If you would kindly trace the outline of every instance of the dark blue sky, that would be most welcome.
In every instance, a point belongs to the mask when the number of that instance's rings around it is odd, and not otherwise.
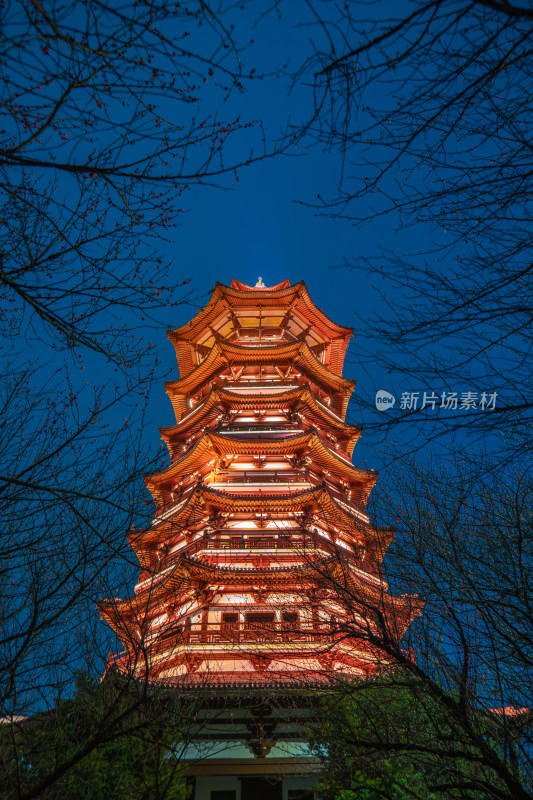
[[[392,371],[385,373],[379,365],[381,353],[362,326],[385,308],[377,288],[401,307],[402,299],[381,274],[336,267],[346,261],[356,266],[369,257],[379,258],[381,248],[410,257],[431,250],[435,233],[423,225],[404,227],[395,216],[380,216],[361,227],[347,221],[322,216],[313,206],[319,199],[336,197],[341,170],[348,187],[351,177],[360,177],[360,167],[351,166],[351,152],[344,163],[338,150],[317,144],[312,131],[282,154],[259,160],[202,186],[193,179],[176,201],[183,209],[177,216],[177,225],[166,230],[150,229],[151,239],[140,237],[139,252],[154,251],[170,264],[171,281],[178,285],[187,278],[195,301],[173,309],[161,306],[144,329],[134,320],[135,336],[152,340],[163,363],[159,382],[152,387],[148,404],[148,425],[142,434],[153,449],[159,445],[158,427],[173,424],[173,414],[163,386],[163,379],[178,377],[173,349],[166,337],[165,329],[183,324],[206,302],[216,281],[229,283],[233,277],[253,285],[260,275],[268,286],[288,277],[292,283],[304,279],[316,303],[335,321],[355,328],[343,374],[357,379],[355,394],[371,397],[377,388],[394,392],[398,398],[403,390],[425,390],[424,386],[407,386]],[[313,96],[309,83],[313,68],[295,81],[291,79],[313,51],[312,41],[325,37],[306,3],[297,1],[275,8],[254,27],[259,8],[253,3],[231,8],[227,22],[235,22],[234,39],[244,46],[241,57],[245,73],[254,67],[255,79],[243,79],[244,92],[234,89],[229,94],[218,85],[219,73],[208,79],[204,62],[193,79],[198,85],[199,104],[184,104],[179,97],[157,96],[157,115],[170,123],[169,130],[178,137],[193,120],[251,123],[251,127],[230,137],[224,148],[225,164],[246,162],[252,149],[254,158],[277,147],[286,132],[312,118]],[[117,376],[92,353],[84,354],[86,368],[77,375],[81,383],[112,386]],[[383,438],[363,437],[355,452],[355,462],[380,469]],[[363,15],[378,14],[383,18],[401,15],[408,3],[353,4]],[[190,50],[209,56],[210,34],[204,26],[195,32],[192,25]],[[129,410],[126,402],[108,422],[119,427]],[[387,83],[373,93],[377,105],[388,104]],[[128,313],[119,308],[113,323],[129,325]],[[348,412],[349,421],[366,423],[352,404]],[[195,174],[195,147],[183,170]],[[323,3],[323,14],[335,16],[335,4]],[[43,363],[51,357],[47,344],[43,349]],[[101,326],[104,331],[112,320],[102,317]],[[67,203],[71,183],[64,181]],[[232,54],[228,53],[228,66],[235,67]],[[143,151],[142,136],[134,145]],[[361,30],[370,27],[361,19]]]
[[[186,321],[207,298],[216,281],[229,283],[233,277],[253,285],[260,275],[268,286],[288,277],[293,282],[304,279],[318,306],[339,323],[356,327],[345,367],[345,375],[368,385],[369,379],[359,370],[357,313],[367,317],[381,305],[379,297],[372,287],[372,280],[362,272],[333,268],[347,260],[353,263],[368,255],[376,255],[380,247],[408,252],[425,247],[430,241],[429,230],[421,234],[420,229],[395,230],[396,219],[384,218],[361,229],[346,221],[331,220],[304,204],[316,202],[317,196],[328,197],[334,194],[342,163],[337,151],[326,152],[306,138],[286,154],[259,162],[239,171],[237,182],[232,175],[221,187],[196,187],[184,195],[184,212],[168,243],[161,244],[177,279],[189,278],[200,299],[194,307],[186,306],[172,314],[171,324],[177,326]],[[305,119],[311,110],[311,92],[304,84],[289,90],[289,78],[272,76],[249,84],[245,94],[235,94],[218,112],[227,119],[236,118],[262,121],[268,138],[275,142],[289,120],[296,122]],[[255,30],[253,47],[248,54],[248,61],[267,74],[277,64],[285,64],[287,73],[300,66],[309,50],[309,40],[317,31],[301,24],[310,21],[305,4],[294,3],[278,18],[273,14]],[[152,391],[149,408],[154,438],[158,437],[155,427],[172,422],[171,408],[162,387]],[[378,466],[374,452],[363,439],[356,449],[355,460],[368,459],[369,466]],[[174,363],[172,347],[159,334],[155,343],[170,369]],[[381,388],[391,388],[390,381],[382,387],[382,376],[376,364],[374,382]],[[390,4],[396,14],[399,6]]]
[[[317,305],[336,321],[355,328],[345,368],[345,374],[361,382],[364,376],[358,372],[358,334],[356,314],[366,314],[379,304],[379,298],[365,273],[333,268],[344,260],[375,252],[384,239],[390,243],[402,237],[391,230],[387,222],[360,230],[346,222],[335,221],[316,215],[315,211],[298,203],[298,199],[313,198],[335,170],[335,159],[313,151],[301,156],[260,163],[243,172],[237,185],[229,191],[213,189],[196,191],[181,227],[176,230],[167,251],[178,276],[189,277],[199,296],[197,307],[205,302],[216,281],[228,284],[233,277],[253,285],[261,275],[266,285],[272,285],[287,277],[293,282],[304,279]],[[162,387],[151,392],[150,417],[159,425],[167,424],[172,420],[171,408]],[[193,315],[196,307],[186,306],[171,315],[177,327]],[[158,335],[158,350],[166,349],[169,359],[173,359],[173,347]],[[356,452],[359,458],[365,445],[361,441]]]

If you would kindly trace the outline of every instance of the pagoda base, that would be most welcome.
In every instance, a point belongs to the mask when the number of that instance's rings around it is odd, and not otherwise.
[[[305,732],[315,714],[316,688],[310,693],[299,690],[257,686],[238,689],[226,686],[225,691],[211,687],[208,695],[196,715],[195,724],[184,733],[186,744],[178,755],[185,768],[188,782],[192,789],[191,800],[313,800],[313,787],[319,776],[322,762],[310,751]]]
[[[189,779],[192,790],[191,800],[314,800],[315,796],[312,789],[314,778],[300,775],[293,775],[281,771],[283,765],[278,765],[274,771],[249,771],[243,766],[243,772],[229,774],[221,772],[196,776]]]

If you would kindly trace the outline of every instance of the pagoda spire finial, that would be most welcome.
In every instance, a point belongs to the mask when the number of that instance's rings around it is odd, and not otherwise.
[[[265,284],[264,284],[261,276],[259,276],[257,283],[256,283],[254,288],[261,288],[265,286]]]

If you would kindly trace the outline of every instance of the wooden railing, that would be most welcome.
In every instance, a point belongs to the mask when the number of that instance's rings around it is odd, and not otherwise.
[[[331,626],[321,626],[315,630],[296,630],[292,628],[270,627],[252,625],[247,627],[245,623],[238,627],[230,627],[222,623],[206,625],[195,624],[180,631],[176,631],[159,640],[157,650],[166,639],[167,645],[170,640],[177,646],[181,644],[217,644],[226,643],[231,644],[271,642],[299,642],[308,643],[317,642],[333,636],[333,630]]]
[[[258,469],[256,470],[222,470],[217,473],[215,483],[225,483],[229,484],[236,483],[295,483],[310,482],[306,470],[297,471],[295,470],[276,470]]]
[[[218,534],[204,534],[193,542],[183,547],[180,551],[180,555],[191,556],[203,550],[243,551],[258,550],[294,550],[298,551],[315,550],[321,545],[327,547],[326,540],[320,542],[319,537],[312,533],[303,534],[302,530],[294,530],[291,534],[267,535],[257,535],[257,529],[254,529],[254,536],[245,531],[236,535],[227,533],[224,531]],[[245,533],[248,538],[244,538]]]
[[[229,539],[207,539],[204,544],[206,549],[239,550],[261,550],[265,549],[272,550],[316,549],[317,543],[313,536],[300,537],[296,536],[281,536],[277,538],[266,536],[254,536],[246,539],[235,537],[231,537]]]

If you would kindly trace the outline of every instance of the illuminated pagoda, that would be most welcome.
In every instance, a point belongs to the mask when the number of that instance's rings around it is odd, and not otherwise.
[[[124,644],[125,652],[112,660],[115,667],[170,685],[207,687],[212,698],[219,692],[259,692],[329,685],[338,674],[356,679],[379,671],[383,659],[361,639],[350,639],[336,633],[344,620],[354,617],[323,578],[324,573],[348,575],[362,597],[385,611],[400,638],[417,611],[412,598],[392,598],[381,578],[381,561],[393,531],[373,527],[364,509],[378,473],[353,466],[351,458],[361,428],[344,420],[355,382],[342,377],[343,363],[352,330],[334,323],[313,302],[304,283],[283,282],[267,288],[260,279],[253,288],[234,280],[229,287],[217,283],[208,303],[187,324],[168,332],[176,353],[181,378],[166,383],[177,424],[160,430],[170,454],[170,466],[144,479],[156,505],[156,515],[149,529],[130,531],[129,541],[143,567],[132,599],[101,601],[98,608]],[[223,758],[196,771],[198,775],[263,775],[281,772],[279,747],[295,733],[277,731],[264,708],[258,716],[242,717],[243,730],[234,727],[227,737],[263,766],[222,765]],[[249,797],[283,797],[256,788],[248,790]],[[210,796],[198,783],[197,799]]]

